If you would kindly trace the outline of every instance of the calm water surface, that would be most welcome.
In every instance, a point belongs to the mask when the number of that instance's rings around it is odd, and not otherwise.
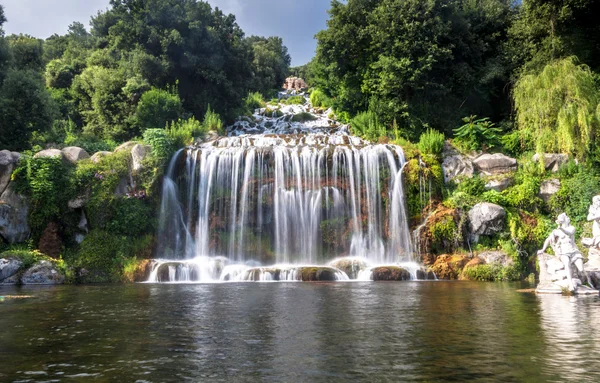
[[[80,381],[122,382],[211,381],[333,382],[338,381],[468,381],[533,382],[600,381],[600,297],[537,296],[516,291],[521,285],[447,282],[408,283],[263,283],[192,285],[68,286],[48,288],[0,288],[0,295],[33,295],[31,299],[0,302],[0,382]]]

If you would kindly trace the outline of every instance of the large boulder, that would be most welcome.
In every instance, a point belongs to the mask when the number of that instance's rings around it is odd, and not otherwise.
[[[65,155],[64,154],[61,150],[55,149],[47,149],[39,152],[34,155],[34,158],[58,158],[65,159]]]
[[[490,203],[479,203],[472,208],[468,213],[471,235],[475,242],[477,242],[480,235],[492,235],[504,230],[505,224],[506,212],[504,208],[498,205]]]
[[[513,259],[509,255],[502,251],[485,251],[487,252],[480,253],[477,257],[483,260],[485,264],[499,264],[505,267],[513,265],[514,263]]]
[[[460,255],[440,255],[436,260],[431,269],[439,279],[450,280],[454,280],[458,279],[462,271],[465,266],[470,260],[466,256]]]
[[[13,277],[23,266],[23,262],[18,258],[12,256],[8,256],[0,259],[0,284],[3,283],[11,277]]]
[[[47,260],[42,260],[33,265],[30,269],[26,270],[21,279],[21,283],[24,285],[48,285],[63,284],[65,281],[65,275],[61,272],[60,272],[55,263]]]
[[[501,192],[507,189],[511,185],[513,181],[513,177],[502,177],[504,178],[494,179],[489,179],[484,187],[489,190],[494,190],[498,192]]]
[[[543,153],[540,158],[540,154],[535,154],[532,159],[535,162],[539,162],[542,158],[544,166],[547,171],[556,172],[559,170],[560,166],[568,162],[569,158],[567,154],[549,153]]]
[[[103,158],[108,156],[112,154],[112,152],[104,151],[98,151],[100,152],[96,152],[93,156],[92,154],[91,160],[93,163],[97,163]]]
[[[11,244],[20,243],[28,239],[30,234],[30,229],[28,223],[29,205],[27,199],[15,192],[13,184],[9,184],[0,197],[0,236],[7,242]]]
[[[368,268],[367,264],[364,259],[353,257],[346,258],[341,258],[333,261],[329,265],[342,271],[347,274],[350,279],[357,279],[359,273],[364,270]]]
[[[560,189],[561,185],[560,180],[556,179],[552,179],[541,182],[539,196],[544,202],[548,203],[553,195],[557,193]]]
[[[401,267],[397,266],[385,266],[383,267],[377,267],[372,270],[372,277],[373,281],[406,281],[411,279],[411,274],[405,269]]]
[[[70,163],[75,164],[80,161],[84,159],[89,159],[90,155],[83,149],[79,147],[67,147],[62,149],[62,154],[63,152],[64,156]]]
[[[17,153],[6,150],[2,150],[0,153],[0,195],[5,191],[11,179],[12,174],[21,156]]]
[[[496,153],[494,154],[484,154],[475,159],[473,162],[475,166],[479,172],[485,175],[492,175],[503,174],[511,172],[517,170],[517,160],[500,153]]]
[[[127,142],[126,142],[117,147],[114,151],[115,153],[124,152],[131,152],[132,148],[137,145],[137,143],[133,141],[129,141]]]
[[[461,178],[463,177],[472,178],[474,174],[474,169],[473,164],[471,160],[459,154],[454,154],[444,158],[442,166],[444,177],[446,183],[456,178]]]
[[[152,150],[151,146],[145,145],[136,144],[131,150],[132,162],[132,171],[137,172],[143,170],[143,161],[150,155]]]

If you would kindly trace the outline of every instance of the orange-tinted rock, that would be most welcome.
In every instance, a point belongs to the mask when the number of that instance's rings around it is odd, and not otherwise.
[[[436,260],[435,264],[430,268],[436,275],[440,279],[454,280],[458,279],[460,274],[462,270],[469,261],[468,257],[461,255],[440,255]]]
[[[294,90],[299,91],[303,89],[307,89],[309,87],[308,86],[303,79],[295,77],[290,77],[285,80],[283,87],[286,90]]]
[[[486,264],[485,260],[479,257],[476,257],[472,259],[464,266],[465,269],[481,265]]]
[[[411,276],[409,272],[405,269],[400,267],[394,266],[388,266],[384,267],[378,267],[372,270],[372,279],[375,281],[403,281],[410,280]]]

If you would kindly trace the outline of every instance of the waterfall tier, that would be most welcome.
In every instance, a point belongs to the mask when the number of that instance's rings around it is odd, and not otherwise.
[[[257,114],[252,118],[241,119],[229,129],[229,136],[183,149],[173,157],[164,180],[160,217],[158,256],[172,263],[169,281],[223,280],[235,265],[241,265],[244,274],[251,268],[273,269],[273,265],[293,265],[275,268],[280,279],[298,279],[293,270],[301,265],[324,265],[340,256],[362,257],[368,265],[396,264],[411,261],[411,246],[402,185],[402,171],[405,161],[402,149],[396,145],[374,144],[348,134],[347,126],[337,126],[323,114],[308,114],[308,107],[288,106],[282,108],[282,117],[270,117]],[[310,122],[294,122],[293,114],[311,115]],[[211,269],[210,263],[228,265]],[[346,279],[345,273],[341,272],[335,279]],[[255,280],[260,277],[244,277],[243,280]],[[163,281],[168,273],[162,271]]]

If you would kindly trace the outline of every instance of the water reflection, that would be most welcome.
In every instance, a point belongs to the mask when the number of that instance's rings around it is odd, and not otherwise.
[[[201,285],[66,286],[48,289],[0,289],[0,295],[26,294],[37,296],[31,300],[5,301],[0,307],[0,381],[38,381],[61,380],[68,376],[83,380],[93,377],[100,381],[292,381],[296,382],[367,381],[497,381],[508,382],[577,381],[600,381],[600,372],[594,366],[600,365],[599,297],[571,298],[517,293],[518,286],[509,284],[408,282],[404,283],[284,283]]]

